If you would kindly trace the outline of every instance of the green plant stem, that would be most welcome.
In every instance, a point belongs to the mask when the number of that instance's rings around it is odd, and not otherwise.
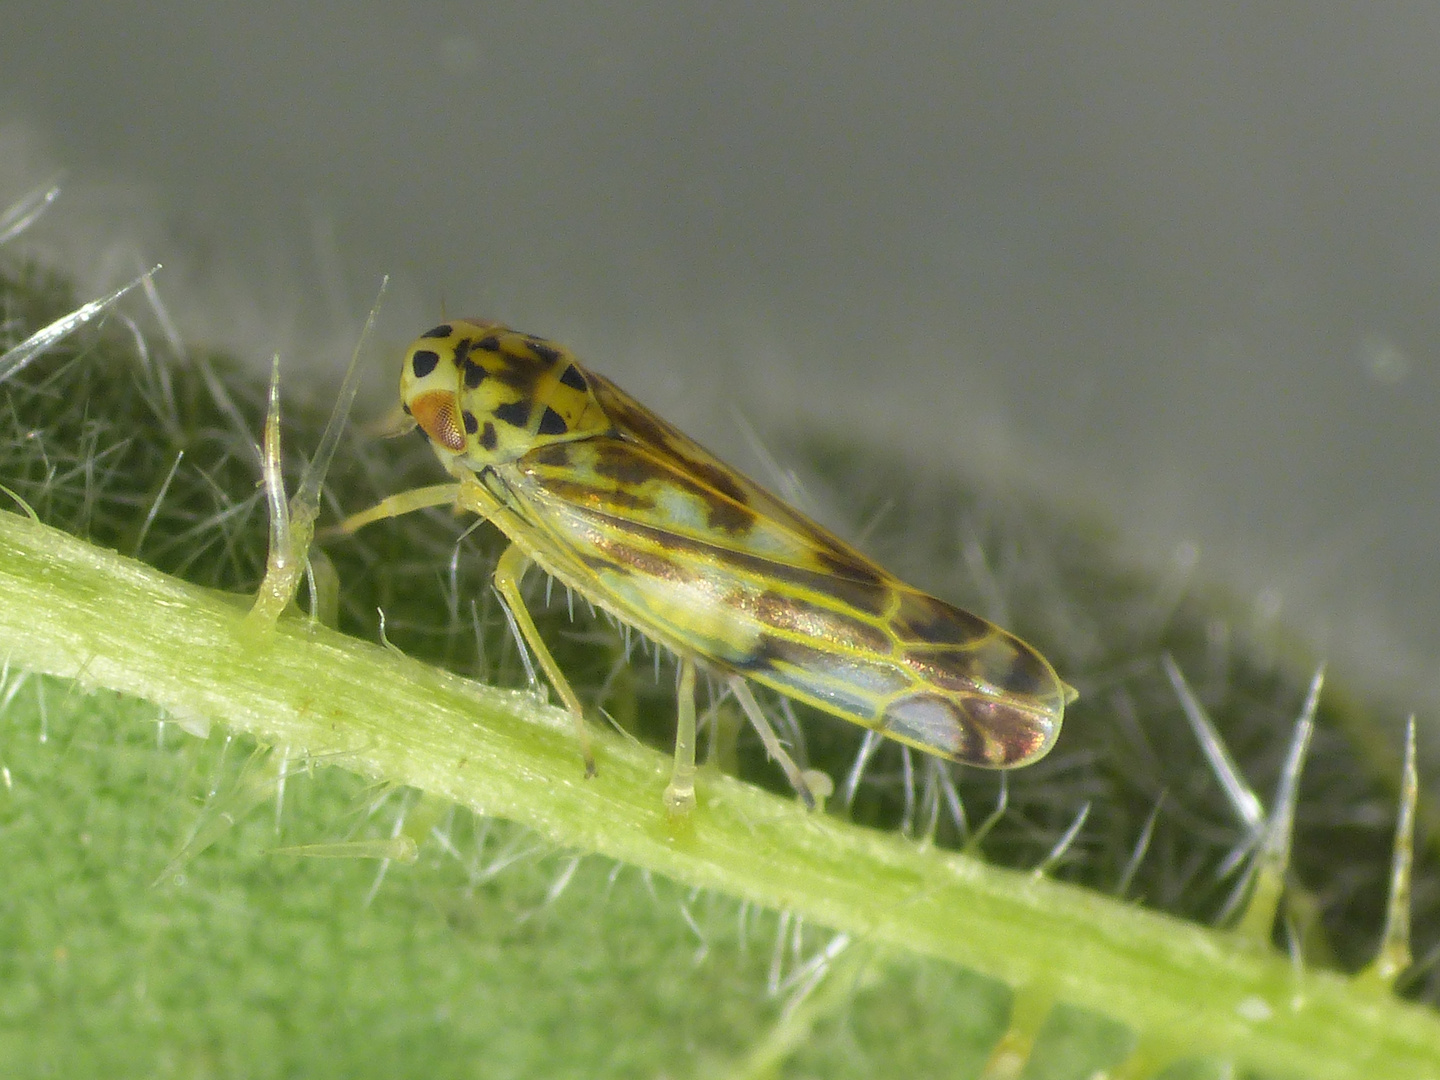
[[[585,780],[568,716],[527,694],[479,685],[299,619],[283,619],[273,635],[257,636],[242,624],[247,601],[193,586],[15,514],[0,512],[0,656],[13,666],[139,696],[182,718],[217,722],[300,756],[427,792],[486,814],[518,821],[560,846],[603,855],[802,917],[872,943],[946,959],[1005,981],[1099,1010],[1137,1030],[1148,1046],[1233,1058],[1239,1064],[1311,1076],[1440,1076],[1440,1016],[1362,987],[1334,973],[1299,970],[1277,954],[1245,948],[1224,934],[1122,904],[1101,895],[858,828],[712,772],[701,772],[697,810],[677,820],[662,805],[668,765],[665,755],[597,730],[599,778]]]

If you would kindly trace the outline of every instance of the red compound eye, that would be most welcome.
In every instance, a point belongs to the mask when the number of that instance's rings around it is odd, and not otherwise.
[[[463,452],[466,447],[466,441],[454,395],[436,390],[422,395],[410,403],[411,414],[417,423],[434,442],[447,449],[457,453]]]

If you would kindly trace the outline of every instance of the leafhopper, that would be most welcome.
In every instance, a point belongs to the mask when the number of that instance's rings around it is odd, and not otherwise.
[[[520,581],[531,563],[678,656],[678,723],[674,772],[665,799],[682,811],[694,801],[695,676],[700,667],[724,680],[806,803],[814,801],[805,778],[781,745],[749,687],[747,679],[937,757],[980,767],[1009,768],[1035,762],[1052,747],[1074,692],[1036,649],[989,622],[904,584],[846,543],[721,461],[602,376],[584,367],[561,345],[487,321],[456,319],[425,332],[405,353],[400,398],[409,424],[419,426],[454,482],[402,492],[343,522],[343,531],[421,508],[448,505],[488,519],[511,540],[494,570],[494,582],[528,645],[573,718],[588,774],[596,770],[581,703],[543,641],[522,600]]]

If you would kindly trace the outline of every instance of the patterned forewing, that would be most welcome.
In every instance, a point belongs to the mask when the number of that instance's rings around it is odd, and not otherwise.
[[[616,434],[538,448],[498,473],[509,491],[503,501],[524,519],[530,541],[514,536],[548,570],[670,649],[746,676],[807,703],[934,754],[975,764],[1005,766],[1039,755],[1053,738],[1064,699],[1055,673],[1029,646],[974,616],[901,584],[825,530],[710,456],[697,445],[591,372]]]

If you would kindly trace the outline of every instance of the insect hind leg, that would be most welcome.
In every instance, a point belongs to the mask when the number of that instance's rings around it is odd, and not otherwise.
[[[573,718],[587,777],[593,777],[597,773],[591,737],[585,725],[581,703],[539,634],[521,595],[520,583],[531,562],[526,552],[512,543],[502,554],[493,573],[493,581],[527,644],[535,655],[547,677]]]
[[[800,796],[808,810],[816,809],[816,799],[810,784],[795,762],[784,749],[771,723],[765,716],[743,676],[735,675],[727,679],[727,684],[756,731],[770,756],[780,765],[791,785]]]

